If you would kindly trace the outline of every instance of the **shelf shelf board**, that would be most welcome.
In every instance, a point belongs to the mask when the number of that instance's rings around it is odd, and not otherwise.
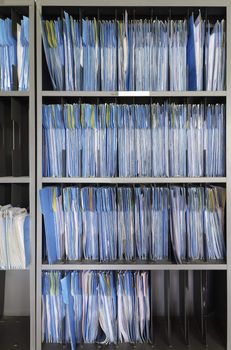
[[[160,350],[187,350],[191,349],[193,350],[197,349],[204,350],[202,349],[211,350],[224,350],[226,349],[224,340],[217,325],[214,315],[212,315],[207,318],[208,329],[207,334],[207,346],[203,345],[201,341],[200,330],[197,319],[190,316],[189,321],[190,329],[189,327],[190,342],[190,346],[186,345],[184,341],[182,329],[182,318],[171,316],[172,331],[171,334],[171,341],[170,346],[167,341],[166,326],[166,317],[154,316],[153,318],[153,343],[139,343],[133,344],[129,343],[107,344],[94,343],[92,344],[86,344],[82,343],[77,345],[77,349],[88,350],[100,350],[98,349],[107,350],[153,350],[151,349]],[[42,350],[71,350],[70,344],[42,343]]]
[[[15,177],[11,176],[7,176],[5,177],[0,177],[0,184],[3,183],[1,184],[8,183],[30,183],[30,177],[25,176]]]
[[[228,92],[224,91],[54,91],[42,90],[42,97],[226,97]]]
[[[0,2],[0,6],[22,6],[26,7],[24,6],[34,5],[34,1],[32,0],[1,0]]]
[[[187,184],[196,183],[226,183],[226,177],[193,177],[195,178],[189,177],[164,177],[160,178],[152,177],[105,177],[61,177],[57,178],[53,177],[42,177],[42,183],[56,184],[63,183],[71,183],[71,184],[75,183],[94,184],[92,183],[101,184],[166,184],[189,183]]]
[[[30,272],[30,267],[28,267],[24,269],[14,268],[10,269],[8,268],[4,269],[0,269],[0,272],[6,272],[13,271],[17,271],[17,273],[24,272]]]
[[[0,321],[0,348],[3,349],[30,349],[30,317],[20,316],[3,317]]]
[[[152,0],[143,0],[142,3],[135,0],[130,1],[127,3],[122,0],[111,1],[105,0],[97,0],[97,6],[118,7],[135,6],[139,7],[140,6],[145,7],[143,6],[160,7],[173,6],[172,0],[165,0],[164,2],[161,0],[155,0],[155,2]],[[57,0],[40,0],[39,3],[42,6],[65,6],[76,6],[76,0],[66,0],[64,4],[63,1]],[[201,0],[194,0],[193,6],[209,6],[207,7],[215,6],[217,7],[226,6],[229,4],[229,0],[220,0],[219,3],[215,0],[210,0],[208,4],[202,3]],[[78,0],[78,6],[96,6],[95,0],[88,0],[87,2],[84,0]],[[183,2],[178,0],[174,2],[174,7],[179,6],[183,6]],[[187,2],[184,6],[188,7],[187,6]]]
[[[131,263],[122,263],[117,261],[109,263],[92,262],[92,263],[83,261],[85,262],[77,262],[50,264],[42,264],[42,270],[102,270],[147,270],[151,271],[156,270],[227,270],[227,264],[223,263],[193,263],[180,264],[166,263],[135,263],[137,262]]]
[[[30,93],[29,91],[0,91],[0,97],[29,97]]]

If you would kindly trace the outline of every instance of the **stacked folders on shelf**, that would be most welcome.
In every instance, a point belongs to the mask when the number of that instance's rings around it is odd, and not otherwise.
[[[29,225],[29,215],[26,209],[16,207],[12,207],[10,204],[5,206],[0,206],[0,269],[25,269],[29,265],[30,259],[30,248]]]
[[[125,10],[122,20],[75,19],[64,11],[63,19],[49,20],[42,20],[42,34],[44,50],[52,85],[54,90],[101,90],[105,91],[122,90],[204,90],[224,90],[225,86],[226,45],[225,20],[213,22],[203,20],[200,12],[195,21],[193,13],[188,20],[128,19],[128,14]]]
[[[166,103],[162,104],[137,104],[133,105],[121,104],[87,104],[43,105],[43,175],[54,177],[68,176],[73,177],[111,177],[118,176],[123,177],[150,176],[157,177],[180,176],[225,176],[225,104],[170,104]]]
[[[42,303],[43,341],[47,343],[70,343],[73,350],[76,349],[76,344],[83,343],[98,343],[102,344],[113,343],[142,343],[150,341],[150,299],[149,276],[147,272],[115,272],[75,271],[62,276],[60,272],[43,272],[42,280],[43,284]]]
[[[65,260],[93,260],[108,261],[123,260],[128,261],[136,259],[140,260],[162,260],[171,258],[171,247],[176,262],[181,263],[185,261],[198,260],[204,261],[225,259],[226,253],[225,245],[224,222],[226,191],[223,187],[211,186],[183,187],[179,186],[161,187],[146,186],[130,187],[66,187],[62,189],[57,187],[45,187],[40,191],[41,207],[44,218],[47,256],[49,264]]]
[[[24,16],[20,24],[17,24],[17,34],[15,35],[13,34],[12,25],[13,27],[12,20],[8,18],[4,19],[0,19],[0,90],[4,91],[17,90],[17,89],[21,91],[28,90],[29,86],[29,18]]]

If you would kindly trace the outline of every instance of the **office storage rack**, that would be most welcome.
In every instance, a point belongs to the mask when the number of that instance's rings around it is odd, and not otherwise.
[[[18,206],[28,208],[30,213],[30,264],[27,270],[16,270],[16,274],[29,274],[29,285],[22,286],[25,291],[25,295],[30,295],[29,299],[30,313],[29,317],[25,316],[16,316],[4,317],[4,301],[6,276],[9,271],[0,270],[0,349],[10,349],[14,348],[35,350],[35,241],[35,86],[34,63],[34,53],[35,47],[34,43],[35,15],[35,10],[34,1],[30,0],[9,0],[0,2],[0,14],[1,18],[11,17],[13,34],[16,35],[16,25],[21,20],[23,15],[29,16],[29,55],[30,59],[29,78],[29,91],[21,91],[17,90],[17,73],[14,74],[13,91],[0,91],[0,128],[1,132],[0,161],[0,205],[12,204],[14,206]],[[10,290],[10,295],[13,295],[20,308],[21,300],[17,300],[17,293],[18,285],[15,285],[14,291]]]
[[[151,283],[152,325],[152,344],[120,344],[116,345],[84,344],[78,346],[82,349],[95,349],[99,348],[126,349],[168,349],[170,344],[176,350],[187,349],[190,343],[192,350],[202,349],[206,344],[209,350],[231,349],[231,240],[230,236],[231,218],[231,143],[230,139],[231,131],[231,68],[230,64],[231,54],[231,3],[227,0],[222,0],[218,2],[214,0],[177,0],[173,2],[169,0],[129,0],[125,1],[119,0],[68,0],[64,2],[60,0],[39,0],[36,4],[36,15],[37,99],[37,241],[36,328],[36,350],[47,349],[65,349],[70,347],[64,344],[42,344],[41,329],[41,323],[42,271],[60,270],[64,273],[73,270],[150,270]],[[43,258],[44,237],[42,217],[40,207],[39,192],[42,187],[60,184],[62,186],[92,184],[102,185],[134,184],[218,184],[226,188],[227,195],[226,216],[226,242],[227,254],[226,261],[221,263],[187,263],[180,265],[175,264],[171,261],[158,263],[150,262],[121,262],[105,263],[85,261],[77,262],[65,262],[49,265]],[[226,106],[226,177],[199,177],[195,178],[183,177],[155,178],[146,177],[126,178],[80,178],[70,177],[50,178],[42,176],[42,103],[56,103],[77,102],[80,100],[86,102],[122,102],[138,100],[147,102],[163,100],[203,101],[224,102]],[[186,18],[188,11],[197,13],[199,9],[203,9],[207,15],[215,18],[223,16],[226,20],[226,31],[227,63],[226,72],[227,82],[225,91],[95,91],[53,91],[44,55],[41,34],[41,16],[50,19],[62,16],[64,10],[77,17],[80,7],[82,16],[105,18],[120,15],[124,9],[138,18],[150,17],[150,13],[159,18],[169,18],[170,13],[174,18]],[[179,303],[179,312],[175,315],[172,310],[175,303]],[[158,311],[157,299],[162,306],[162,312]],[[159,283],[162,287],[162,294],[156,287]],[[209,320],[210,308],[214,317]],[[206,299],[207,307],[203,304]]]

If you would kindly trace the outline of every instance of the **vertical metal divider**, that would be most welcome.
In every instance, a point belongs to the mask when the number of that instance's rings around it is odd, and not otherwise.
[[[188,276],[188,271],[183,270],[179,270],[179,291],[180,301],[179,299],[180,305],[180,311],[181,325],[183,330],[184,340],[186,345],[189,345],[189,338],[188,319],[188,300],[187,296]]]
[[[28,116],[29,140],[28,144],[29,150],[28,149],[29,165],[29,174],[30,178],[29,187],[29,194],[30,216],[30,233],[31,231],[30,240],[31,261],[30,266],[30,350],[36,350],[36,343],[35,345],[36,338],[36,327],[35,323],[36,319],[36,303],[35,305],[36,297],[36,264],[35,260],[36,254],[36,214],[35,210],[36,206],[35,201],[36,178],[35,165],[35,158],[36,160],[35,151],[35,117],[35,70],[35,4],[33,0],[31,0],[29,7],[29,16],[30,20],[29,29],[29,55],[30,59],[29,84],[29,112]]]
[[[4,310],[4,306],[5,290],[5,279],[6,275],[5,271],[0,271],[0,321],[3,316]]]
[[[226,57],[226,89],[227,93],[226,98],[226,194],[227,198],[226,207],[226,239],[227,261],[227,324],[227,349],[231,348],[231,291],[231,236],[229,232],[231,225],[231,159],[230,155],[231,149],[231,142],[230,138],[231,132],[231,118],[230,120],[231,112],[231,67],[230,63],[231,55],[231,45],[230,41],[231,37],[231,5],[230,1],[227,1],[226,10],[226,46],[227,50]]]
[[[42,350],[41,323],[42,320],[41,315],[41,308],[42,278],[42,218],[40,209],[39,196],[39,191],[42,186],[42,48],[41,25],[42,6],[39,0],[36,5],[36,20],[37,24],[36,39],[36,44],[37,70],[36,68],[37,76],[37,175],[36,179],[37,207],[37,216],[36,221],[37,235],[36,248],[37,246],[36,265],[37,266],[36,273],[36,350]]]
[[[16,10],[12,6],[11,11],[12,27],[12,31],[14,38],[17,38],[17,24],[19,20],[19,16]],[[17,91],[18,83],[17,68],[14,64],[12,67],[13,71],[13,90]]]
[[[171,282],[170,277],[171,272],[169,270],[165,270],[164,273],[164,287],[165,309],[165,313],[167,336],[167,342],[170,347],[171,345],[171,318],[170,299],[170,284]]]
[[[189,271],[185,271],[185,275],[184,292],[184,298],[185,306],[184,304],[185,310],[185,339],[186,345],[190,346],[190,335],[189,318]]]
[[[154,317],[154,305],[155,299],[153,294],[154,282],[154,271],[150,271],[150,276],[149,281],[150,287],[150,291],[151,297],[150,295],[151,313],[150,328],[151,326],[150,334],[151,342],[154,346],[155,342],[155,335],[154,330],[155,326]]]
[[[201,271],[201,295],[202,301],[201,305],[202,319],[202,340],[204,345],[207,346],[208,346],[208,335],[207,337],[208,329],[208,271]]]
[[[194,295],[193,300],[194,298],[194,313],[196,322],[199,326],[199,329],[201,338],[202,340],[202,319],[201,306],[202,302],[201,291],[201,271],[193,271],[193,285],[194,289],[193,291]]]

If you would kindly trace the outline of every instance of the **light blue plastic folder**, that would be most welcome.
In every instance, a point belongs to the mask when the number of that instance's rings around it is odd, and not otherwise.
[[[30,216],[26,216],[24,223],[24,244],[25,250],[26,262],[26,266],[28,267],[30,263]]]
[[[57,233],[56,226],[57,228],[54,210],[55,202],[56,202],[56,198],[60,190],[56,187],[46,187],[41,190],[40,191],[40,199],[41,209],[44,219],[45,231],[46,237],[46,241],[47,255],[49,264],[56,263],[59,258],[57,243]]]

